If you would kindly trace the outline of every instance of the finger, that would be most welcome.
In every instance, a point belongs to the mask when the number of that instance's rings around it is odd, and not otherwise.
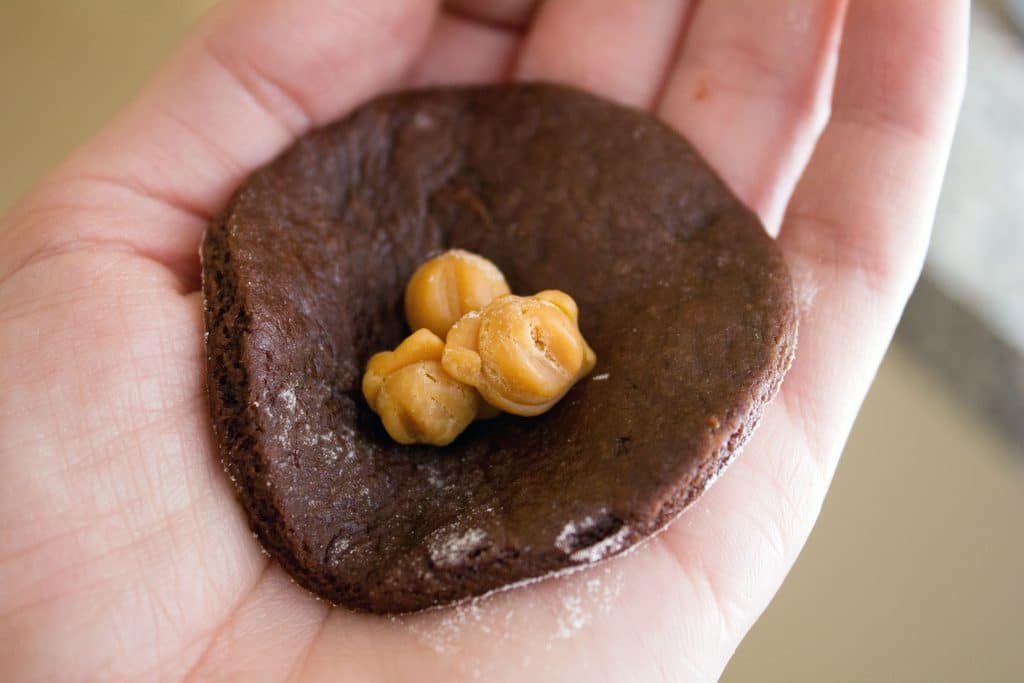
[[[622,2],[618,0],[560,0],[541,5],[525,39],[515,76],[522,80],[547,80],[566,83],[632,106],[648,106],[654,98],[671,57],[690,2],[686,0],[647,0],[643,2]]]
[[[446,0],[445,6],[451,13],[461,15],[468,19],[481,23],[490,24],[510,28],[521,28],[527,24],[539,0]]]
[[[475,84],[503,80],[508,74],[520,44],[520,36],[518,32],[486,25],[444,11],[439,17],[421,55],[417,58],[415,69],[409,74],[408,83],[412,86],[427,86],[443,84]]]
[[[844,40],[836,84],[832,118],[793,197],[779,240],[795,277],[816,294],[802,322],[799,356],[787,384],[813,430],[823,433],[848,428],[885,349],[922,264],[964,84],[968,3],[964,0],[936,3],[925,0],[903,0],[899,3],[862,0],[851,4],[848,35]],[[842,387],[857,397],[851,400],[829,388]]]
[[[426,36],[433,17],[433,3],[420,0],[365,0],[358,2],[318,2],[314,0],[253,0],[233,2],[215,9],[134,103],[102,134],[65,164],[22,209],[32,217],[27,250],[38,250],[40,244],[118,242],[156,258],[193,260],[198,232],[247,173],[271,159],[301,132],[338,116],[396,81]],[[41,206],[74,208],[75,223],[67,226],[62,216],[32,214]],[[24,253],[6,254],[0,259],[0,272],[26,257]],[[96,220],[112,204],[124,210],[112,219]]]
[[[771,599],[813,526],[848,432],[920,266],[963,85],[966,56],[967,0],[936,3],[929,0],[858,0],[850,5],[836,78],[833,115],[798,186],[778,240],[801,290],[818,289],[802,318],[795,363],[748,448],[717,485],[665,534],[689,576],[704,576],[718,599],[734,646]]]
[[[823,87],[841,27],[844,0],[719,0],[699,4],[692,19],[687,38],[657,107],[660,115],[690,139],[742,200],[758,212],[770,231],[776,231],[786,201],[827,115],[827,89]]]

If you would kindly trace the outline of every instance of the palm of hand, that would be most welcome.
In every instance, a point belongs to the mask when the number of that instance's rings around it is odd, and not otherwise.
[[[848,429],[918,268],[955,110],[963,51],[964,4],[858,2],[847,16],[832,119],[807,162],[827,113],[830,71],[844,25],[841,1],[718,3],[549,2],[522,33],[446,14],[427,36],[427,3],[353,3],[341,9],[292,0],[219,9],[127,113],[30,195],[2,226],[0,264],[0,433],[0,640],[11,645],[0,670],[18,679],[225,677],[447,680],[454,677],[634,680],[714,677],[779,585],[812,525]],[[633,554],[569,577],[492,597],[473,607],[388,620],[331,609],[297,587],[259,552],[216,459],[203,388],[202,326],[195,254],[202,226],[244,175],[308,127],[331,120],[388,84],[496,79],[511,71],[518,77],[563,80],[636,106],[650,107],[693,140],[742,198],[758,210],[785,250],[806,302],[797,362],[751,443],[726,476],[681,520]],[[299,30],[303,46],[280,45],[271,38],[277,30]],[[488,3],[497,13],[517,2]]]

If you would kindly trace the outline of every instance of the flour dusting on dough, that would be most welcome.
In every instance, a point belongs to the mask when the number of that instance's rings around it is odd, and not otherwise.
[[[472,528],[467,530],[443,534],[432,540],[429,546],[430,560],[436,565],[442,567],[456,566],[465,561],[469,554],[484,547],[487,543],[488,537],[484,529]]]
[[[613,534],[590,546],[575,551],[570,554],[570,559],[577,562],[595,562],[604,558],[621,550],[630,534],[630,527],[625,525]]]
[[[278,397],[282,401],[289,412],[294,412],[297,406],[297,401],[295,392],[293,388],[288,388],[282,391],[281,391]]]
[[[442,489],[446,488],[447,484],[443,476],[435,466],[428,466],[426,469],[427,481],[435,488]]]
[[[564,553],[568,554],[574,552],[576,539],[581,533],[585,533],[596,526],[597,520],[593,517],[589,515],[580,520],[568,522],[563,528],[554,542],[555,547]]]

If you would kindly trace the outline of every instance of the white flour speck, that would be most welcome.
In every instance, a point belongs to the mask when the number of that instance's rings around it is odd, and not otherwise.
[[[559,639],[566,639],[571,637],[589,623],[592,617],[584,608],[582,597],[577,594],[563,595],[562,601],[565,612],[559,616],[554,638]]]
[[[436,124],[436,121],[432,115],[426,112],[420,111],[415,114],[413,118],[413,124],[417,129],[424,130],[428,130],[434,128]]]
[[[484,530],[477,528],[473,528],[460,532],[443,534],[431,542],[429,549],[431,560],[437,565],[443,567],[454,566],[463,562],[468,554],[483,547],[487,543],[488,537]]]
[[[820,288],[817,283],[811,275],[805,271],[793,277],[796,302],[798,311],[798,316],[802,318],[809,314],[812,308]]]
[[[427,479],[431,486],[441,489],[446,487],[446,483],[444,479],[436,468],[431,466],[427,468],[426,467]]]
[[[590,569],[586,582],[568,582],[560,592],[564,611],[560,617],[558,631],[553,635],[553,639],[571,637],[588,625],[597,617],[605,616],[611,613],[622,589],[623,579],[623,571],[621,567],[610,565]]]
[[[588,515],[578,522],[572,521],[568,522],[563,528],[556,539],[554,545],[564,553],[568,554],[574,551],[576,537],[581,533],[585,532],[594,527],[597,522],[593,517]]]
[[[588,547],[579,549],[570,554],[570,559],[579,562],[595,562],[601,559],[620,550],[623,546],[630,533],[630,528],[624,525],[615,533]]]
[[[609,379],[611,373],[601,373],[603,374],[596,375],[592,377],[592,381],[604,381]]]
[[[501,679],[503,671],[495,668],[496,661],[474,645],[482,634],[493,647],[515,652],[529,642],[528,649],[521,650],[520,662],[523,669],[533,668],[538,664],[537,653],[540,648],[550,651],[613,614],[622,591],[624,574],[621,566],[613,563],[597,566],[580,565],[567,568],[555,576],[533,578],[462,603],[414,615],[390,617],[392,624],[405,630],[438,654],[450,657],[463,678]],[[520,590],[527,584],[538,584],[534,589]]]
[[[327,549],[326,558],[329,564],[336,566],[343,561],[349,550],[352,544],[350,539],[343,536],[336,536],[330,543]]]
[[[297,405],[297,401],[294,389],[289,388],[280,392],[279,399],[284,402],[286,407],[289,412],[294,412]]]

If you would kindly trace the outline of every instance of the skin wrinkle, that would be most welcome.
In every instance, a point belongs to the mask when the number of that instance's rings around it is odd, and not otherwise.
[[[672,52],[659,78],[659,83],[647,105],[646,110],[659,112],[673,77],[674,71],[674,65],[678,64],[681,59],[687,41],[687,37],[692,24],[693,18],[704,0],[687,0],[686,5],[681,15],[674,39]]]
[[[251,99],[268,117],[278,123],[283,133],[292,138],[297,138],[310,129],[316,120],[315,114],[311,106],[303,101],[301,95],[289,89],[286,83],[273,79],[251,62],[247,62],[243,65],[232,61],[229,56],[221,52],[217,44],[208,35],[203,43],[207,56],[217,64]],[[263,94],[268,89],[270,94]]]
[[[661,83],[661,75],[669,65],[680,32],[678,27],[686,18],[687,4],[678,0],[652,0],[642,3],[622,3],[615,0],[564,0],[557,3],[544,3],[539,6],[537,19],[527,34],[514,73],[515,78],[522,80],[542,79],[568,83],[630,106],[642,107],[656,97]],[[566,51],[564,39],[567,32],[575,39],[574,49]],[[644,49],[636,49],[642,43]]]
[[[651,545],[657,545],[671,561],[674,567],[685,580],[681,582],[695,592],[700,590],[701,583],[692,581],[693,567],[689,566],[683,556],[673,548],[662,533]],[[683,655],[683,659],[698,676],[692,680],[707,681],[714,679],[705,668],[701,666],[690,657]],[[722,633],[727,631],[725,612],[718,612],[721,616],[720,627]],[[706,576],[703,585],[706,594],[714,598],[714,592],[710,588]],[[700,563],[700,558],[695,556],[694,561]],[[699,568],[696,575],[700,575]]]
[[[440,83],[475,83],[510,80],[521,37],[520,33],[492,29],[470,20],[444,13],[435,22],[428,45],[405,79],[405,86],[412,88],[428,86]],[[478,58],[471,61],[465,60],[456,48],[463,44],[471,46]]]
[[[293,586],[282,570],[271,563],[268,574],[262,578],[259,586],[210,642],[201,663],[194,663],[188,677],[188,681],[250,680],[254,675],[261,680],[269,680],[273,672],[282,672],[280,680],[287,680],[284,675],[295,667],[302,655],[288,646],[295,641],[293,634],[296,630],[303,631],[299,650],[307,647],[312,640],[318,624],[329,611],[326,605],[315,603],[299,607],[287,594]],[[274,658],[267,664],[255,662],[237,652],[235,641],[257,635],[264,635],[272,639],[272,645],[263,650]],[[261,619],[277,606],[288,611],[273,623],[263,623]],[[315,611],[316,624],[309,621],[311,611]]]
[[[242,595],[240,599],[232,605],[223,618],[214,627],[210,633],[201,638],[197,638],[196,642],[201,642],[205,640],[206,644],[203,650],[181,679],[184,683],[189,683],[195,680],[203,665],[216,644],[218,637],[231,626],[233,618],[242,610],[246,603],[256,591],[267,575],[273,563],[267,557],[264,561],[263,566],[256,579]]]
[[[248,591],[244,591],[240,600],[240,604],[252,593],[269,566],[269,562],[259,557],[261,568],[257,573],[257,577]],[[162,579],[154,583],[148,584],[148,588],[153,596],[163,596],[167,586]],[[155,555],[149,559],[151,564],[158,564],[167,550],[166,546],[162,547],[154,547]],[[181,624],[183,614],[168,612],[166,623],[171,624]],[[217,595],[221,593],[220,587],[215,586],[216,582],[210,580],[213,574],[207,573],[208,581],[211,585],[208,592],[213,595]],[[178,650],[181,651],[189,648],[191,644],[200,643],[205,639],[201,636],[196,636],[191,643],[187,642]],[[184,580],[178,579],[182,586],[189,586],[189,589],[194,590],[195,583],[190,577]],[[172,537],[176,537],[175,531],[182,526],[169,523]],[[207,566],[205,558],[200,556],[200,566]],[[187,508],[181,512],[188,516],[190,508]],[[169,515],[169,521],[173,522],[176,515]],[[229,621],[229,615],[224,621]]]
[[[773,500],[781,501],[784,512],[775,526],[774,530],[777,535],[776,549],[780,560],[791,560],[797,556],[800,548],[792,540],[792,535],[786,531],[796,527],[801,511],[816,500],[823,498],[831,479],[820,461],[810,456],[815,451],[810,448],[803,436],[798,436],[799,445],[790,445],[788,440],[777,440],[787,445],[776,445],[776,448],[793,454],[789,473],[782,474],[774,469],[763,467],[758,463],[752,467],[772,483],[776,496]],[[781,413],[785,410],[775,409]]]
[[[703,556],[699,553],[686,554],[686,545],[681,543],[677,545],[669,535],[662,534],[657,540],[673,561],[681,579],[701,595],[710,599],[715,606],[713,613],[720,617],[716,622],[720,630],[718,649],[731,651],[748,628],[739,615],[746,614],[740,604],[727,596],[731,593],[726,586],[731,582],[726,580],[725,587],[714,578],[715,572],[709,569]],[[684,540],[690,540],[688,535]]]
[[[151,496],[140,494],[130,499],[120,498],[118,505],[112,506],[109,512],[103,515],[98,519],[111,519],[132,520],[136,519],[136,503],[143,503],[149,504]],[[165,527],[170,527],[168,520],[177,516],[182,510],[178,508],[174,508],[167,511],[154,521],[155,531],[140,532],[141,527],[133,523],[118,525],[118,528],[126,530],[129,535],[143,533],[143,537],[149,534],[158,532]],[[94,526],[97,518],[93,518],[88,525],[84,524],[73,530],[73,534],[80,535],[87,531],[90,526]],[[53,539],[45,541],[45,545],[37,546],[34,549],[45,549],[46,545],[52,545]],[[129,541],[121,546],[114,547],[128,548],[133,544]],[[103,539],[109,539],[111,535],[107,534]]]
[[[130,560],[138,549],[159,539],[158,547],[165,547],[162,538],[166,531],[165,525],[159,523],[156,528],[143,532],[130,532],[131,538],[106,550],[104,554],[86,558],[78,557],[65,557],[66,564],[52,573],[33,577],[36,585],[42,585],[64,587],[70,584],[70,588],[51,592],[22,603],[16,603],[11,607],[5,607],[5,616],[9,618],[26,611],[63,602],[69,595],[83,590],[106,586],[114,586],[136,571],[137,567],[127,566],[121,573],[105,574],[98,578],[87,582],[83,585],[75,582],[89,574],[89,570],[98,565],[105,566],[122,564],[115,561],[123,555]],[[118,592],[111,589],[110,593]]]
[[[330,608],[325,608],[321,619],[313,635],[300,654],[294,665],[285,679],[286,683],[297,682],[303,680],[310,656],[319,642],[327,626],[332,613]]]
[[[212,161],[220,165],[221,171],[213,174],[220,177],[235,178],[242,178],[249,170],[222,142],[205,131],[203,127],[182,114],[171,104],[155,106],[157,113],[162,115],[166,120],[179,128],[198,143],[198,147],[204,149]],[[202,216],[211,216],[215,214],[199,205],[193,205],[186,197],[176,197],[172,198],[174,204]]]
[[[444,12],[453,16],[479,25],[486,28],[516,33],[521,33],[529,26],[531,17],[543,0],[499,0],[481,3],[470,0],[445,0],[444,5]]]
[[[133,427],[123,433],[112,435],[105,441],[99,444],[95,454],[70,461],[65,460],[62,469],[63,473],[72,477],[78,476],[83,470],[87,472],[112,464],[123,458],[119,453],[116,447],[127,438],[135,437],[136,449],[141,456],[145,449],[141,437],[146,434],[149,430],[163,426],[171,426],[182,423],[181,416],[191,416],[205,412],[205,397],[197,398],[191,401],[201,407],[202,411],[189,410],[179,415],[171,412],[160,419]]]
[[[177,281],[179,294],[191,291],[192,283],[188,280],[195,280],[195,277],[189,278],[187,274],[161,262],[159,255],[141,248],[130,239],[91,237],[81,237],[79,238],[56,238],[40,243],[5,274],[0,273],[0,290],[20,272],[37,265],[44,264],[55,257],[84,253],[93,250],[100,252],[120,252],[138,257],[143,260],[163,266]],[[194,264],[186,270],[198,271]],[[198,288],[198,280],[194,284]]]

